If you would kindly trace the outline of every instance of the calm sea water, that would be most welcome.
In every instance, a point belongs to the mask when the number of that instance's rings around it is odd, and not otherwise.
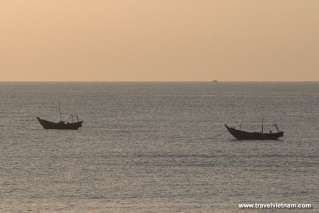
[[[0,212],[228,212],[272,212],[276,210],[238,210],[237,205],[244,202],[263,202],[310,203],[316,205],[314,210],[277,210],[281,212],[316,212],[319,204],[319,83],[61,83],[0,83]],[[248,130],[259,130],[261,118],[265,118],[265,128],[271,128],[272,123],[277,123],[287,133],[282,141],[236,141],[225,131],[224,124],[239,125]],[[80,131],[65,131],[43,130],[34,117],[38,116],[52,120],[58,120],[56,106],[60,102],[64,113],[78,112],[85,123]]]

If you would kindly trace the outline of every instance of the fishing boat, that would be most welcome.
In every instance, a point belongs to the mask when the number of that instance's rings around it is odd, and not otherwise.
[[[60,104],[58,108],[60,116],[60,121],[56,122],[46,120],[42,119],[39,117],[36,118],[44,129],[48,129],[65,130],[78,130],[81,126],[82,128],[83,121],[78,119],[80,118],[76,114],[76,121],[74,121],[74,115],[72,114],[71,116],[72,120],[70,121],[63,121],[62,118],[62,114],[60,110]]]
[[[236,138],[238,140],[278,140],[279,138],[284,136],[284,132],[279,130],[278,125],[274,125],[277,131],[278,132],[271,132],[273,131],[265,132],[264,133],[264,129],[263,122],[262,123],[262,130],[259,132],[250,132],[236,129],[236,128],[228,126],[229,125],[225,124],[226,129],[228,130],[230,134]]]
[[[44,129],[49,129],[66,130],[78,130],[82,125],[83,121],[71,122],[67,122],[63,121],[55,122],[45,120],[38,117],[37,118],[37,119],[41,125]]]

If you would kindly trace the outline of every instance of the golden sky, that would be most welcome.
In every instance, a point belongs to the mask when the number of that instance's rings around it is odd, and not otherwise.
[[[0,81],[207,81],[215,79],[229,81],[296,81],[319,80],[319,0],[90,0],[11,0],[1,2],[0,13]]]

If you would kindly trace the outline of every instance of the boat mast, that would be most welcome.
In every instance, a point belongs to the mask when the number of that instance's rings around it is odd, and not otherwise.
[[[263,122],[264,124],[264,119],[262,119],[262,134],[264,131],[264,127]]]
[[[60,102],[58,102],[58,108],[59,118],[61,122],[62,120],[62,116],[61,111]]]

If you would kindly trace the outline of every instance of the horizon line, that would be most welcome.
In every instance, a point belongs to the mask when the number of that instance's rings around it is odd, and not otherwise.
[[[256,80],[206,80],[208,81],[202,80],[193,80],[195,81],[188,80],[182,81],[184,80],[157,80],[137,81],[133,81],[135,80],[129,81],[106,81],[108,80],[102,81],[97,81],[99,80],[94,81],[90,81],[70,80],[37,80],[33,81],[25,80],[27,81],[21,80],[0,80],[0,83],[318,83],[319,81],[319,80],[311,80],[287,81],[267,80],[266,81]]]

